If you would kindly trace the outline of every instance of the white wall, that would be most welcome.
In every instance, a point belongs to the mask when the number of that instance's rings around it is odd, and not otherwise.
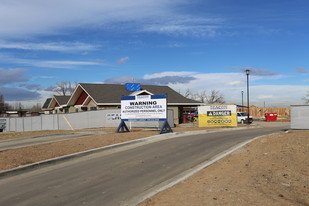
[[[120,117],[121,109],[112,109],[110,110],[99,110],[75,113],[57,114],[44,115],[31,117],[18,117],[6,118],[6,128],[4,131],[28,131],[51,130],[59,130],[82,129],[90,128],[109,127],[118,127],[120,123]],[[140,122],[133,122],[127,123],[128,126],[135,127],[149,127],[160,128],[161,123],[157,121],[142,121]],[[173,120],[173,111],[168,109],[168,121],[171,127],[175,126],[174,125]]]
[[[309,105],[292,105],[291,108],[291,129],[309,129]]]

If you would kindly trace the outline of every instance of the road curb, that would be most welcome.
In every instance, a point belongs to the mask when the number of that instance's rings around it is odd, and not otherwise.
[[[140,139],[133,140],[116,144],[106,146],[92,149],[88,150],[67,155],[62,156],[41,161],[21,166],[12,169],[4,170],[0,172],[0,178],[17,175],[26,172],[31,171],[38,168],[54,164],[72,159],[85,156],[96,153],[97,152],[101,152],[122,147],[129,146],[135,144],[152,141],[155,140],[159,141],[161,140],[179,137],[190,135],[194,135],[210,133],[217,132],[232,130],[239,130],[244,129],[253,128],[256,126],[252,126],[250,127],[225,128],[206,130],[192,131],[180,132],[168,133],[164,134],[156,135]]]

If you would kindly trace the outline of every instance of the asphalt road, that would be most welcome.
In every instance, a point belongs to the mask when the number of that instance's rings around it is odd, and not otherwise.
[[[209,160],[216,155],[240,143],[256,137],[287,129],[289,127],[270,127],[268,128],[257,128],[211,133],[201,135],[185,136],[174,138],[142,145],[137,147],[115,152],[102,152],[58,164],[45,167],[19,175],[10,177],[6,177],[0,180],[0,205],[10,206],[39,205],[49,206],[50,205],[66,205],[70,206],[85,205],[105,205],[109,206],[118,205],[126,205],[139,196],[148,192],[151,192],[154,187],[160,184],[162,185],[181,173],[187,171],[201,163]]]

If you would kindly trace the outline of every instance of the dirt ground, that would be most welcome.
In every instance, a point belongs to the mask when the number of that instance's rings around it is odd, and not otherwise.
[[[279,133],[271,135],[258,139],[201,171],[192,177],[169,189],[143,202],[138,206],[163,206],[167,205],[188,206],[215,205],[303,205],[309,205],[309,130],[293,130],[286,133]],[[98,132],[103,130],[113,132],[108,134],[101,134],[82,138],[7,150],[0,152],[0,169],[4,170],[39,161],[77,152],[149,136],[158,135],[158,131],[149,130],[135,129],[130,133],[114,133],[114,129],[109,128],[93,130]],[[19,138],[49,134],[71,132],[73,131],[40,131],[36,132],[18,132],[0,133],[0,140],[5,140],[15,138]],[[206,128],[174,128],[175,132],[194,130],[200,130]]]
[[[204,169],[190,178],[180,183],[175,186],[152,197],[143,202],[138,206],[169,206],[173,205],[182,206],[200,206],[205,205],[209,206],[228,205],[235,205],[242,206],[253,205],[276,206],[294,206],[298,205],[309,206],[309,131],[299,130],[294,130],[287,133],[274,134],[258,139],[212,165]]]

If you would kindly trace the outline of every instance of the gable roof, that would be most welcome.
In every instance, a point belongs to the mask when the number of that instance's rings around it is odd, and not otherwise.
[[[42,110],[47,110],[49,106],[52,99],[53,98],[47,98],[42,107]]]
[[[84,83],[80,83],[77,87],[72,95],[71,99],[69,100],[68,104],[75,104],[71,100],[75,93],[78,93],[78,87],[82,88],[96,103],[98,105],[120,105],[121,100],[121,96],[129,96],[135,92],[126,91],[125,85],[113,84],[100,84]],[[197,105],[201,105],[202,103],[185,97],[175,91],[167,86],[143,85],[141,85],[141,90],[145,90],[155,95],[160,94],[168,94],[168,99],[167,101],[169,105],[190,105],[194,106]]]
[[[56,100],[59,105],[66,105],[71,96],[58,96],[54,95],[55,100]]]
[[[66,106],[67,103],[71,96],[59,96],[55,95],[51,98],[46,99],[46,100],[42,107],[42,110],[50,110],[54,109],[54,108],[57,104],[61,107],[62,106]]]

